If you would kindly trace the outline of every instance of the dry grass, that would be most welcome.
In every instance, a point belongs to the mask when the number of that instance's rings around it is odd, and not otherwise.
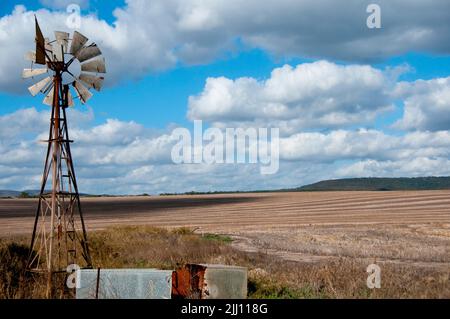
[[[449,270],[389,264],[382,265],[382,289],[371,290],[366,287],[366,271],[367,263],[353,258],[344,257],[313,264],[287,261],[260,252],[252,253],[240,251],[230,246],[228,237],[213,235],[198,235],[188,228],[180,228],[171,230],[151,227],[118,227],[90,233],[91,253],[96,267],[109,268],[120,268],[131,267],[136,268],[155,267],[165,269],[172,269],[184,263],[219,263],[245,266],[249,268],[249,298],[450,298]],[[43,298],[43,283],[23,274],[24,260],[27,254],[26,248],[27,238],[23,237],[0,240],[0,298]],[[71,293],[59,290],[55,297],[71,298]]]
[[[395,265],[382,265],[382,278],[381,289],[372,290],[367,288],[366,283],[367,274],[365,271],[368,264],[347,258],[341,258],[317,264],[301,264],[293,262],[286,263],[281,268],[277,265],[272,265],[264,270],[250,272],[250,282],[256,284],[256,290],[250,295],[257,298],[262,297],[277,298],[281,297],[304,298],[450,298],[449,272],[420,268],[414,268]]]
[[[188,228],[178,228],[170,230],[145,226],[130,226],[128,227],[114,227],[108,230],[95,232],[90,237],[92,256],[94,262],[97,267],[107,268],[124,267],[172,269],[180,265],[190,262],[197,263],[214,261],[220,256],[230,257],[234,255],[244,255],[243,253],[235,252],[230,246],[225,244],[228,238],[216,237],[208,235],[204,237],[194,234],[192,230]]]

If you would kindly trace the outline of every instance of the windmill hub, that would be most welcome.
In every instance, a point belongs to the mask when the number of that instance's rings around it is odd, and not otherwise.
[[[47,65],[49,69],[54,71],[57,72],[63,72],[65,71],[65,67],[64,63],[60,62],[55,62],[53,63],[47,62]]]
[[[73,76],[75,76],[75,78],[79,78],[79,77],[81,73],[81,65],[80,63],[76,58],[69,67],[66,66],[67,69],[63,69],[61,72],[63,85],[68,85],[72,84],[73,80]]]

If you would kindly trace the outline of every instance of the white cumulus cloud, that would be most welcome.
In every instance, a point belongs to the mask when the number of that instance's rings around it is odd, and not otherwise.
[[[404,115],[394,126],[401,129],[412,130],[428,130],[435,131],[439,130],[450,129],[450,77],[427,80],[419,80],[412,82],[402,82],[397,85],[396,91],[396,95],[404,99]]]
[[[200,119],[220,125],[230,125],[230,123],[254,123],[279,127],[284,131],[290,133],[304,129],[313,128],[332,128],[358,124],[367,124],[374,120],[377,115],[393,109],[390,90],[396,80],[389,75],[391,74],[366,65],[340,65],[326,61],[316,61],[318,62],[300,64],[295,67],[288,65],[273,70],[269,79],[260,81],[253,78],[239,78],[234,80],[222,77],[207,79],[203,92],[189,98],[188,119]]]

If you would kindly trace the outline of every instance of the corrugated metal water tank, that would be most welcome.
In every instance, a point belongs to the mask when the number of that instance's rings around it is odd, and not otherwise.
[[[76,299],[95,299],[97,295],[99,299],[170,299],[172,287],[172,271],[152,269],[101,269],[98,284],[98,296],[97,293],[97,286],[98,270],[84,269],[77,270],[77,279]]]
[[[183,267],[175,271],[172,278],[173,290],[172,294],[173,298],[194,299],[245,299],[247,296],[247,268],[236,266],[209,264],[188,264]]]

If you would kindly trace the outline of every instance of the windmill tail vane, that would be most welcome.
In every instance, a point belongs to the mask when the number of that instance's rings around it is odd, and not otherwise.
[[[75,106],[74,99],[79,99],[83,105],[93,96],[90,89],[101,90],[104,79],[102,75],[106,72],[105,61],[100,50],[95,43],[87,45],[88,38],[75,30],[71,39],[69,33],[55,30],[55,41],[44,37],[36,17],[35,19],[36,37],[36,50],[28,52],[24,57],[31,62],[31,67],[23,70],[22,78],[38,81],[27,89],[34,97],[40,93],[44,94],[43,103],[51,107],[49,137],[47,141],[47,149],[39,196],[38,206],[36,212],[27,267],[30,272],[42,273],[47,274],[47,296],[52,297],[53,277],[55,273],[64,273],[69,265],[78,264],[88,268],[92,267],[86,231],[71,151],[68,125],[66,108]],[[42,68],[34,68],[38,64]]]

